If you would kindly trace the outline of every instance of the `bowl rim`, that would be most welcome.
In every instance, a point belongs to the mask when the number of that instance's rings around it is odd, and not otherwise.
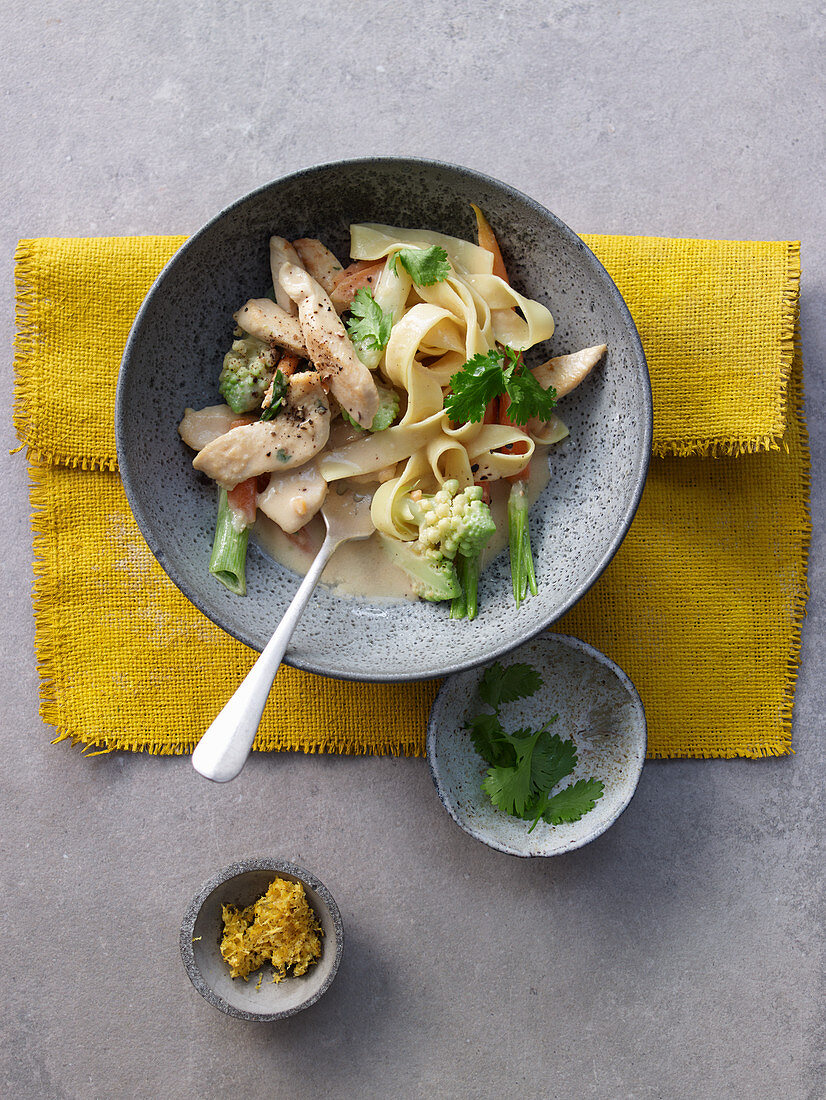
[[[411,167],[435,168],[474,179],[506,193],[552,223],[558,232],[581,252],[626,323],[635,357],[640,365],[644,405],[641,411],[642,431],[640,447],[642,458],[629,494],[625,511],[614,535],[593,567],[548,621],[528,629],[515,641],[506,636],[479,660],[472,655],[437,669],[411,669],[402,673],[332,671],[320,661],[303,658],[288,649],[281,662],[306,672],[341,680],[374,683],[416,682],[458,673],[499,658],[533,638],[564,616],[593,586],[610,563],[628,533],[642,497],[650,463],[653,434],[653,404],[650,377],[641,338],[627,304],[606,268],[580,237],[554,213],[522,191],[490,175],[449,162],[423,157],[378,156],[343,159],[315,164],[264,183],[228,204],[191,235],[166,263],[146,295],[131,326],[119,368],[115,397],[115,440],[118,468],[131,512],[148,547],[162,569],[187,599],[218,627],[257,653],[264,647],[244,628],[233,626],[201,606],[196,588],[170,564],[141,504],[138,491],[139,473],[133,477],[124,442],[126,374],[145,315],[151,310],[155,297],[163,292],[165,281],[193,247],[224,217],[273,188],[306,180],[319,173],[377,164],[403,169]]]
[[[505,843],[492,838],[481,829],[475,829],[458,816],[452,803],[445,796],[436,757],[435,746],[437,734],[436,712],[440,699],[454,677],[448,677],[441,686],[435,698],[429,713],[426,738],[426,753],[430,774],[442,805],[456,824],[470,836],[497,851],[522,858],[550,858],[573,851],[590,843],[606,832],[626,810],[635,793],[645,764],[648,740],[647,718],[643,702],[634,684],[626,672],[608,656],[589,643],[570,635],[550,631],[540,641],[555,639],[572,649],[577,650],[595,659],[615,674],[631,697],[639,712],[641,744],[634,744],[637,751],[636,765],[627,795],[611,818],[597,830],[582,838],[571,841],[551,852],[526,852],[518,850]],[[484,665],[492,663],[485,660]]]
[[[238,861],[216,873],[204,884],[189,904],[182,922],[179,938],[183,966],[194,988],[212,1005],[228,1015],[241,1019],[258,1022],[272,1022],[292,1016],[316,1003],[329,987],[337,973],[343,953],[344,937],[342,918],[338,905],[327,887],[311,872],[289,861],[275,858],[261,857]],[[273,1012],[253,1012],[235,1007],[218,994],[206,979],[197,963],[192,939],[196,922],[205,902],[214,891],[232,879],[247,872],[268,871],[291,875],[315,891],[329,911],[335,930],[335,955],[330,969],[319,988],[307,999],[290,1008]]]

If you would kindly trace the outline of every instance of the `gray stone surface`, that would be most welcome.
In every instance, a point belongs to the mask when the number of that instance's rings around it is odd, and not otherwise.
[[[285,171],[346,155],[397,153],[445,158],[501,177],[542,201],[577,230],[803,240],[803,333],[814,462],[812,588],[795,717],[795,756],[766,762],[673,762],[646,766],[636,797],[617,825],[591,846],[553,861],[521,861],[486,849],[459,830],[441,808],[423,760],[284,756],[255,757],[237,782],[218,788],[198,779],[186,760],[117,755],[84,759],[39,722],[29,594],[31,563],[25,462],[0,454],[5,522],[2,823],[3,1035],[0,1093],[17,1098],[363,1097],[824,1098],[823,870],[824,548],[824,325],[823,65],[826,13],[822,0],[580,3],[335,3],[295,4],[5,0],[2,43],[2,355],[4,408],[11,406],[12,252],[18,236],[192,231],[224,203]],[[309,867],[327,884],[341,906],[348,947],[333,988],[313,1009],[277,1025],[254,1025],[224,1017],[196,995],[181,965],[176,936],[186,904],[211,873],[239,858],[276,855]]]

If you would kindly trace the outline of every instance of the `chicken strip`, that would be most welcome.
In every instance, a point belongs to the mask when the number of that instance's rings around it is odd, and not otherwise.
[[[531,369],[534,376],[543,388],[555,388],[558,399],[570,392],[583,381],[605,353],[608,346],[604,344],[587,348],[574,353],[553,358]]]
[[[298,315],[308,356],[341,405],[360,426],[369,429],[379,405],[379,393],[369,369],[360,361],[341,321],[323,287],[304,270],[285,263],[279,273],[279,281],[298,306]]]
[[[302,265],[308,272],[323,288],[329,295],[332,291],[334,286],[343,269],[341,264],[333,253],[317,239],[300,239],[293,242],[293,247],[297,252]]]
[[[301,325],[296,317],[291,316],[276,303],[266,298],[250,300],[233,315],[235,322],[247,333],[266,343],[272,343],[303,358],[307,357]]]
[[[316,464],[311,462],[298,469],[282,474],[278,473],[273,475],[267,487],[257,498],[257,507],[287,533],[294,533],[307,524],[320,510],[325,500],[328,488],[327,483],[321,475]]]
[[[285,262],[300,267],[304,266],[295,248],[284,237],[272,236],[269,242],[270,264],[276,301],[284,311],[293,316],[297,315],[297,309],[296,305],[286,292],[279,282],[278,273]]]
[[[211,442],[228,432],[240,418],[228,405],[221,404],[207,407],[200,410],[186,409],[178,430],[183,442],[196,451],[200,451]]]
[[[228,490],[248,478],[272,471],[283,471],[302,465],[323,449],[329,437],[330,417],[329,403],[317,372],[312,371],[294,375],[290,378],[284,406],[275,418],[234,428],[205,446],[193,461],[194,468],[201,471]]]

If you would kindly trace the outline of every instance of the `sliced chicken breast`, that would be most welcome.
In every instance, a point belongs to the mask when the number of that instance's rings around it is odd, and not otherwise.
[[[225,404],[213,405],[200,410],[186,409],[178,430],[183,442],[196,451],[200,451],[214,440],[227,433],[231,428],[233,423],[239,421],[239,415]]]
[[[313,458],[325,445],[329,436],[330,412],[328,399],[317,373],[313,371],[294,375],[290,378],[284,408],[270,421],[260,421],[232,429],[206,445],[193,460],[194,468],[205,473],[223,487],[229,489],[248,478],[267,472],[284,471],[299,466]]]
[[[299,256],[301,264],[329,295],[343,269],[336,256],[317,239],[300,239],[293,242],[293,246]]]
[[[607,350],[607,345],[604,344],[583,349],[574,353],[552,358],[532,369],[532,372],[543,388],[547,389],[553,386],[559,398],[570,392],[585,379]]]
[[[292,316],[269,298],[250,300],[233,315],[236,322],[244,331],[266,343],[273,343],[303,358],[307,357],[302,328],[297,318]]]
[[[269,242],[270,264],[276,301],[284,311],[293,316],[297,314],[296,306],[279,282],[278,273],[285,262],[301,267],[303,265],[296,250],[291,243],[282,237],[272,236]]]
[[[274,473],[266,489],[258,495],[257,504],[259,509],[287,533],[294,533],[304,526],[317,514],[324,502],[328,488],[315,463],[311,462],[300,468],[283,474]]]
[[[308,356],[342,407],[364,428],[370,428],[379,404],[379,393],[370,371],[359,359],[342,323],[323,287],[304,270],[285,263],[279,273],[279,281],[298,306],[298,316]]]

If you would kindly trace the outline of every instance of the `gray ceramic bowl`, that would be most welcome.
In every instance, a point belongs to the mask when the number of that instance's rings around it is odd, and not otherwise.
[[[218,873],[203,886],[188,908],[181,927],[180,946],[184,966],[195,989],[213,1006],[232,1016],[251,1021],[268,1022],[291,1016],[315,1003],[329,987],[338,969],[343,949],[343,928],[339,909],[327,888],[311,873],[289,862],[271,859],[255,859],[237,863]],[[257,971],[248,980],[232,979],[219,948],[222,932],[222,906],[229,904],[246,907],[262,896],[275,877],[301,882],[323,930],[321,959],[300,977],[288,977],[277,983],[271,980],[271,968],[264,967],[264,976],[258,988]]]
[[[297,587],[299,579],[252,544],[247,558],[248,597],[233,596],[207,573],[216,509],[215,487],[191,468],[192,457],[175,430],[186,406],[200,407],[217,402],[217,379],[231,332],[231,315],[246,298],[263,293],[269,282],[268,241],[271,234],[319,237],[342,257],[349,255],[349,223],[374,220],[409,227],[425,227],[475,240],[475,222],[469,202],[480,204],[498,234],[511,280],[519,290],[550,305],[557,324],[548,353],[559,354],[603,342],[610,348],[603,363],[560,409],[572,435],[551,451],[551,482],[531,512],[531,526],[540,593],[516,613],[511,599],[507,551],[487,568],[480,586],[480,615],[473,623],[449,621],[446,607],[420,603],[392,605],[342,598],[325,589],[317,590],[294,635],[285,661],[299,668],[340,678],[383,681],[424,679],[464,669],[502,654],[555,621],[587,591],[616,552],[634,515],[644,484],[651,445],[652,411],[648,374],[637,330],[615,285],[583,242],[552,214],[517,190],[467,169],[428,161],[381,158],[322,165],[271,183],[230,206],[191,238],[168,264],[145,300],[128,340],[117,388],[116,433],[120,469],[133,514],[153,553],[176,585],[215,623],[254,649],[263,649]]]
[[[551,826],[542,822],[529,832],[530,825],[495,808],[480,786],[488,767],[474,748],[464,724],[472,716],[487,710],[476,693],[484,668],[477,668],[447,678],[432,706],[427,733],[427,754],[432,776],[441,801],[455,821],[473,837],[502,852],[520,856],[550,856],[568,852],[595,839],[617,820],[632,798],[646,757],[647,729],[643,705],[630,679],[612,660],[582,640],[550,632],[514,650],[502,663],[524,662],[538,669],[545,685],[536,695],[501,708],[504,729],[538,728],[554,714],[560,715],[553,729],[563,737],[573,734],[580,760],[568,783],[593,776],[605,784],[601,800],[577,822]]]

